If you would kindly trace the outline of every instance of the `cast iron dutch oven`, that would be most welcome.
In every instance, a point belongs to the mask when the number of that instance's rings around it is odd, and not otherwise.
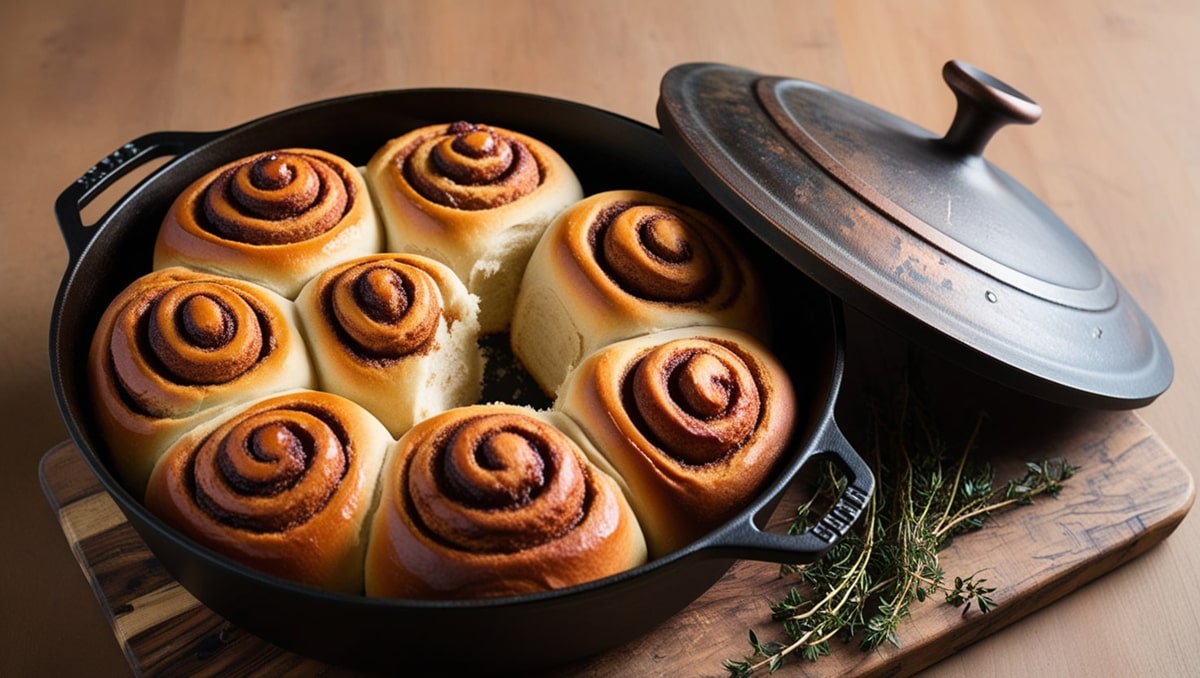
[[[874,489],[873,475],[838,430],[833,414],[843,371],[842,300],[919,344],[1000,383],[1041,399],[1076,407],[1115,409],[1144,406],[1166,390],[1174,374],[1166,345],[1136,302],[1070,228],[1018,182],[982,157],[989,140],[1002,126],[1036,122],[1042,109],[1028,97],[971,65],[950,61],[942,71],[959,104],[948,132],[939,136],[878,108],[812,82],[761,75],[721,64],[687,64],[673,68],[663,79],[658,111],[662,131],[580,104],[514,93],[453,90],[392,91],[323,101],[216,133],[153,133],[129,143],[94,167],[60,196],[55,209],[71,255],[51,324],[51,364],[57,397],[71,435],[102,483],[168,570],[201,601],[239,625],[279,645],[337,663],[374,668],[430,666],[512,671],[563,663],[610,648],[651,629],[706,591],[737,558],[795,562],[813,561],[846,533]],[[550,143],[572,164],[588,193],[614,188],[650,189],[690,204],[725,211],[774,290],[775,346],[798,386],[801,415],[788,457],[770,485],[740,515],[686,548],[610,578],[565,590],[495,600],[444,602],[369,599],[317,592],[248,570],[191,543],[151,515],[115,481],[89,415],[85,369],[87,342],[104,307],[131,280],[148,269],[156,230],[171,201],[190,182],[219,165],[253,153],[288,146],[321,147],[361,165],[385,141],[411,128],[462,119],[517,129]],[[800,469],[816,457],[833,458],[849,478],[849,486],[835,507],[807,534],[786,537],[760,527]],[[94,226],[84,227],[79,210],[127,171],[161,155],[175,157],[119,200]]]
[[[61,195],[55,209],[71,257],[55,306],[51,330],[51,361],[56,394],[70,434],[102,484],[165,568],[202,602],[237,625],[283,647],[336,664],[371,669],[428,668],[510,672],[560,664],[602,651],[645,633],[701,595],[739,558],[795,562],[813,561],[837,541],[856,520],[873,489],[874,477],[839,431],[832,417],[843,367],[840,307],[838,303],[741,228],[739,236],[771,280],[770,288],[787,292],[776,321],[777,345],[797,384],[800,413],[790,452],[770,486],[733,520],[686,548],[607,579],[564,590],[499,599],[450,602],[376,599],[322,592],[253,571],[193,543],[151,514],[113,478],[103,443],[91,419],[85,371],[88,342],[105,306],[130,281],[149,270],[156,231],[171,202],[187,185],[212,168],[257,152],[286,147],[313,147],[336,153],[361,166],[382,143],[412,128],[462,119],[518,130],[545,141],[561,153],[577,173],[587,193],[620,188],[650,189],[690,204],[720,210],[671,154],[658,130],[616,115],[575,103],[517,93],[471,90],[410,90],[373,93],[317,102],[214,133],[156,132],[130,142],[96,165]],[[799,469],[817,456],[835,459],[851,481],[840,503],[809,533],[791,537],[759,528]],[[91,227],[81,223],[80,210],[116,179],[153,158],[175,156],[122,197]]]

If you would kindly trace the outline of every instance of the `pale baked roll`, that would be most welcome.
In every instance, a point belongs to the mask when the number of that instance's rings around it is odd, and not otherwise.
[[[244,281],[174,267],[145,274],[129,285],[106,307],[93,336],[89,352],[88,373],[93,412],[114,469],[124,486],[140,498],[157,456],[177,437],[228,406],[282,390],[316,386],[306,347],[298,330],[292,302],[263,287]]]
[[[150,511],[198,543],[256,570],[320,589],[359,594],[363,592],[363,561],[369,517],[374,508],[379,469],[393,440],[381,423],[358,404],[336,395],[315,391],[295,391],[262,399],[239,409],[216,424],[185,435],[167,450],[153,470],[144,501]]]
[[[587,355],[612,342],[676,327],[700,325],[730,326],[765,338],[768,322],[766,301],[758,274],[724,226],[709,215],[653,194],[634,191],[613,191],[590,196],[559,215],[539,243],[527,267],[512,317],[511,342],[513,351],[544,391],[552,396],[570,369]]]
[[[537,139],[501,128],[460,122],[416,128],[382,146],[367,164],[367,179],[381,213],[389,250],[420,253],[448,264],[480,300],[482,331],[489,333],[503,331],[508,327],[514,297],[526,263],[541,233],[557,213],[583,196],[581,186],[572,169],[556,151]]]
[[[388,458],[381,476],[382,496],[373,522],[365,569],[368,596],[428,599],[461,599],[517,595],[566,587],[625,571],[646,561],[646,545],[638,523],[615,479],[591,464],[581,446],[588,444],[563,432],[577,429],[562,415],[511,405],[495,404],[453,409],[419,423],[401,439]]]
[[[296,298],[296,306],[308,340],[321,389],[343,395],[366,407],[387,426],[393,436],[399,437],[417,421],[443,410],[476,402],[481,393],[482,365],[479,346],[478,301],[448,267],[430,258],[412,254],[382,254],[360,258],[338,265],[310,281]]]
[[[305,283],[330,265],[383,250],[383,237],[362,172],[343,158],[321,150],[290,148],[256,154],[219,167],[194,182],[176,199],[159,230],[153,257],[154,269],[180,265],[257,282],[291,299]]]
[[[765,346],[746,333],[725,328],[697,327],[669,331],[618,342],[586,358],[567,378],[553,407],[575,420],[628,486],[630,501],[646,534],[652,557],[658,557],[689,544],[735,515],[764,488],[787,445],[795,421],[795,396],[789,375]]]

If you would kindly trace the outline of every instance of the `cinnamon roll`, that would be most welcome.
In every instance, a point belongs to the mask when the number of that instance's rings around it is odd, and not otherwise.
[[[476,405],[448,411],[417,424],[401,439],[386,463],[381,477],[382,497],[373,522],[365,567],[367,595],[385,597],[456,599],[515,595],[566,587],[624,571],[645,562],[646,549],[643,535],[617,481],[590,463],[583,449],[587,444],[570,421],[560,415],[512,405]]]
[[[337,393],[358,402],[380,419],[397,438],[416,422],[443,410],[476,402],[481,393],[482,367],[479,345],[478,301],[448,267],[430,258],[411,254],[382,254],[356,259],[331,268],[308,283],[297,297],[296,306],[307,337],[322,390]]]
[[[89,349],[88,376],[95,417],[117,475],[130,492],[140,497],[156,458],[175,438],[228,406],[284,389],[314,387],[315,382],[306,347],[299,334],[292,302],[253,283],[173,267],[145,274],[129,285],[105,308]]]
[[[376,199],[387,236],[388,250],[423,254],[448,264],[480,300],[482,330],[488,334],[508,328],[514,296],[529,255],[547,225],[558,212],[584,196],[574,172],[558,153],[544,143],[522,134],[496,127],[458,122],[419,128],[386,143],[367,164],[367,181]]]
[[[393,440],[381,423],[359,405],[335,395],[316,391],[296,391],[259,400],[204,428],[184,435],[164,454],[152,472],[144,503],[152,513],[200,544],[256,570],[321,589],[349,593],[362,593],[365,537],[382,462]]]
[[[154,250],[154,269],[179,265],[253,281],[293,299],[304,283],[329,266],[356,257],[381,251],[383,238],[362,172],[341,157],[321,150],[292,148],[266,152],[237,160],[212,171],[190,185],[175,201],[160,228]]]
[[[615,343],[588,357],[573,371],[563,385],[553,408],[575,420],[628,487],[630,501],[644,529],[652,557],[661,556],[692,542],[735,515],[764,488],[789,440],[795,420],[795,397],[788,374],[766,347],[748,334],[726,328],[702,327],[672,330]]]
[[[560,214],[541,239],[529,263],[513,310],[511,341],[513,351],[544,391],[552,396],[570,369],[588,354],[615,341],[682,326],[709,325],[734,327],[764,338],[767,326],[767,305],[759,278],[745,255],[719,222],[702,212],[647,192],[613,191],[591,196]]]

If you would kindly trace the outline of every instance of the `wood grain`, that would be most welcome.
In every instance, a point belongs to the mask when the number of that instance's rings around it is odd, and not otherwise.
[[[1003,132],[989,147],[987,156],[1046,200],[1088,243],[1154,319],[1175,357],[1176,380],[1166,395],[1137,414],[1188,470],[1200,470],[1200,320],[1194,292],[1199,289],[1200,139],[1194,124],[1200,105],[1200,4],[1192,0],[904,0],[758,0],[736,4],[719,0],[518,0],[436,3],[425,0],[263,1],[8,0],[0,3],[0,142],[0,273],[0,425],[6,433],[9,462],[0,478],[0,542],[19,557],[0,559],[0,667],[9,675],[128,675],[128,668],[38,486],[38,463],[47,449],[68,437],[49,382],[46,342],[54,296],[68,257],[50,209],[57,194],[92,164],[128,140],[156,130],[216,130],[283,108],[349,93],[409,87],[490,87],[553,95],[593,105],[652,124],[659,77],[669,66],[689,61],[718,61],[823,82],[940,131],[948,125],[953,101],[937,74],[945,59],[965,58],[1015,85],[1043,105],[1046,115],[1034,126]],[[1158,549],[928,669],[931,676],[1030,675],[1192,675],[1200,661],[1200,597],[1186,593],[1200,589],[1200,522],[1192,517]],[[122,182],[87,211],[93,217],[132,183]]]

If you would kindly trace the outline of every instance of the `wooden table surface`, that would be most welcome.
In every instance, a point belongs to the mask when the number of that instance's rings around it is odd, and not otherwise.
[[[306,2],[7,0],[0,4],[0,192],[0,411],[11,461],[0,477],[0,544],[0,673],[7,675],[127,675],[125,661],[37,485],[40,455],[66,437],[48,378],[47,335],[54,295],[68,258],[51,210],[56,195],[91,165],[125,142],[152,130],[216,130],[293,105],[362,91],[430,86],[481,87],[517,90],[576,100],[653,124],[660,75],[677,62],[716,61],[822,82],[936,130],[946,129],[954,106],[939,69],[951,57],[970,61],[1033,96],[1046,110],[1041,123],[999,134],[987,156],[1034,191],[1078,232],[1154,319],[1173,352],[1177,377],[1167,394],[1138,413],[1194,474],[1200,469],[1200,333],[1199,290],[1200,136],[1195,126],[1200,103],[1200,5],[1192,0],[1008,0],[1004,2],[758,1],[741,3],[641,0],[626,2]],[[1200,525],[1190,517],[1161,546],[1083,589],[932,667],[927,675],[1111,675],[1116,666],[1153,676],[1194,675],[1200,653]]]

